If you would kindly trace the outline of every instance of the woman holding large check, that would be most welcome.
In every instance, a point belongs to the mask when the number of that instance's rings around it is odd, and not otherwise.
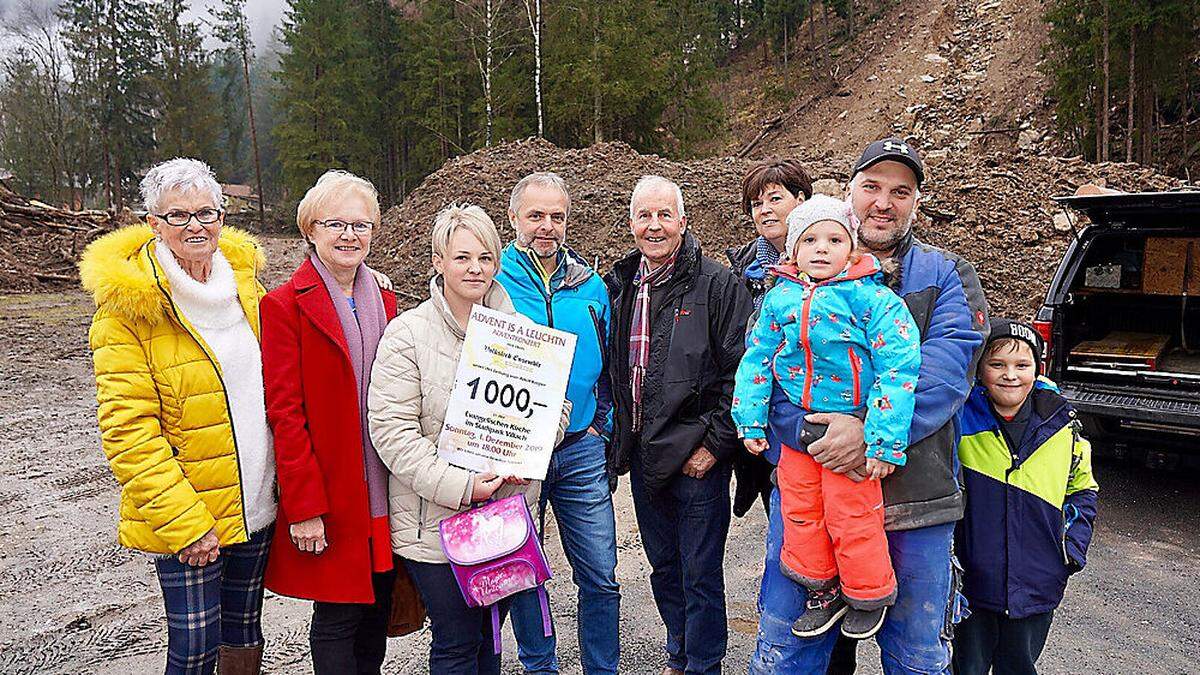
[[[501,242],[492,219],[479,206],[451,206],[437,214],[432,235],[432,262],[437,273],[430,283],[430,299],[392,320],[380,342],[368,392],[369,419],[372,442],[390,473],[389,488],[391,539],[394,552],[402,558],[421,595],[431,621],[430,674],[500,673],[500,656],[493,653],[492,622],[488,608],[468,607],[440,544],[439,522],[480,502],[524,492],[527,504],[535,504],[540,483],[467,470],[450,464],[438,454],[437,443],[443,427],[472,307],[477,304],[504,314],[517,314],[504,288],[493,281],[499,266]],[[507,601],[501,601],[501,617],[507,612]]]

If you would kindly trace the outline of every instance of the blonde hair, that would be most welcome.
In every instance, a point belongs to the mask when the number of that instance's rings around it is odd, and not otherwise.
[[[341,170],[329,170],[322,175],[306,193],[297,208],[297,225],[303,236],[307,239],[311,237],[313,226],[319,214],[332,205],[352,196],[362,198],[367,204],[372,214],[371,220],[377,226],[380,222],[380,208],[377,190],[369,181],[349,172]]]
[[[480,206],[452,204],[439,211],[435,218],[431,242],[433,255],[444,258],[454,234],[461,228],[475,236],[494,257],[498,267],[500,256],[501,242],[499,234],[493,221]]]

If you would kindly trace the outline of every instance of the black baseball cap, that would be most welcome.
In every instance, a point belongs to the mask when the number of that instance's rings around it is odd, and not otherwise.
[[[915,147],[898,138],[892,137],[874,142],[867,146],[852,171],[851,179],[860,172],[882,161],[896,161],[906,165],[914,172],[918,188],[923,183],[924,179],[923,163]]]
[[[1041,336],[1033,326],[1023,322],[1005,318],[993,318],[990,322],[990,332],[985,348],[1000,339],[1009,338],[1023,341],[1031,347],[1035,362],[1035,368],[1040,370],[1041,362],[1044,351],[1044,341]]]

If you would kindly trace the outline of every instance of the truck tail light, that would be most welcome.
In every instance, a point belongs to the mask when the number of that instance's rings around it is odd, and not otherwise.
[[[1053,321],[1034,320],[1032,324],[1034,328],[1042,338],[1045,346],[1041,361],[1041,374],[1046,375],[1049,369],[1049,365],[1052,358],[1052,343]]]

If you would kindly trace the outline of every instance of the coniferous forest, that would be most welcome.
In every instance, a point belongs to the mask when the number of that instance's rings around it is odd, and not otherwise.
[[[703,152],[727,131],[728,103],[714,89],[737,56],[760,51],[785,64],[799,33],[821,23],[836,39],[850,40],[868,12],[893,3],[862,0],[469,0],[289,0],[281,22],[263,44],[254,44],[246,19],[246,0],[224,0],[200,13],[185,0],[62,0],[55,5],[17,0],[16,19],[3,29],[6,48],[0,59],[0,164],[19,190],[49,202],[116,209],[131,203],[140,169],[178,154],[204,158],[226,182],[247,184],[271,203],[290,204],[325,168],[342,167],[362,174],[378,185],[385,206],[396,203],[449,158],[506,140],[540,135],[565,148],[618,139],[642,151],[686,158]],[[1044,13],[1051,31],[1042,61],[1061,134],[1072,152],[1094,160],[1137,161],[1178,173],[1200,154],[1200,0],[1047,0]]]

